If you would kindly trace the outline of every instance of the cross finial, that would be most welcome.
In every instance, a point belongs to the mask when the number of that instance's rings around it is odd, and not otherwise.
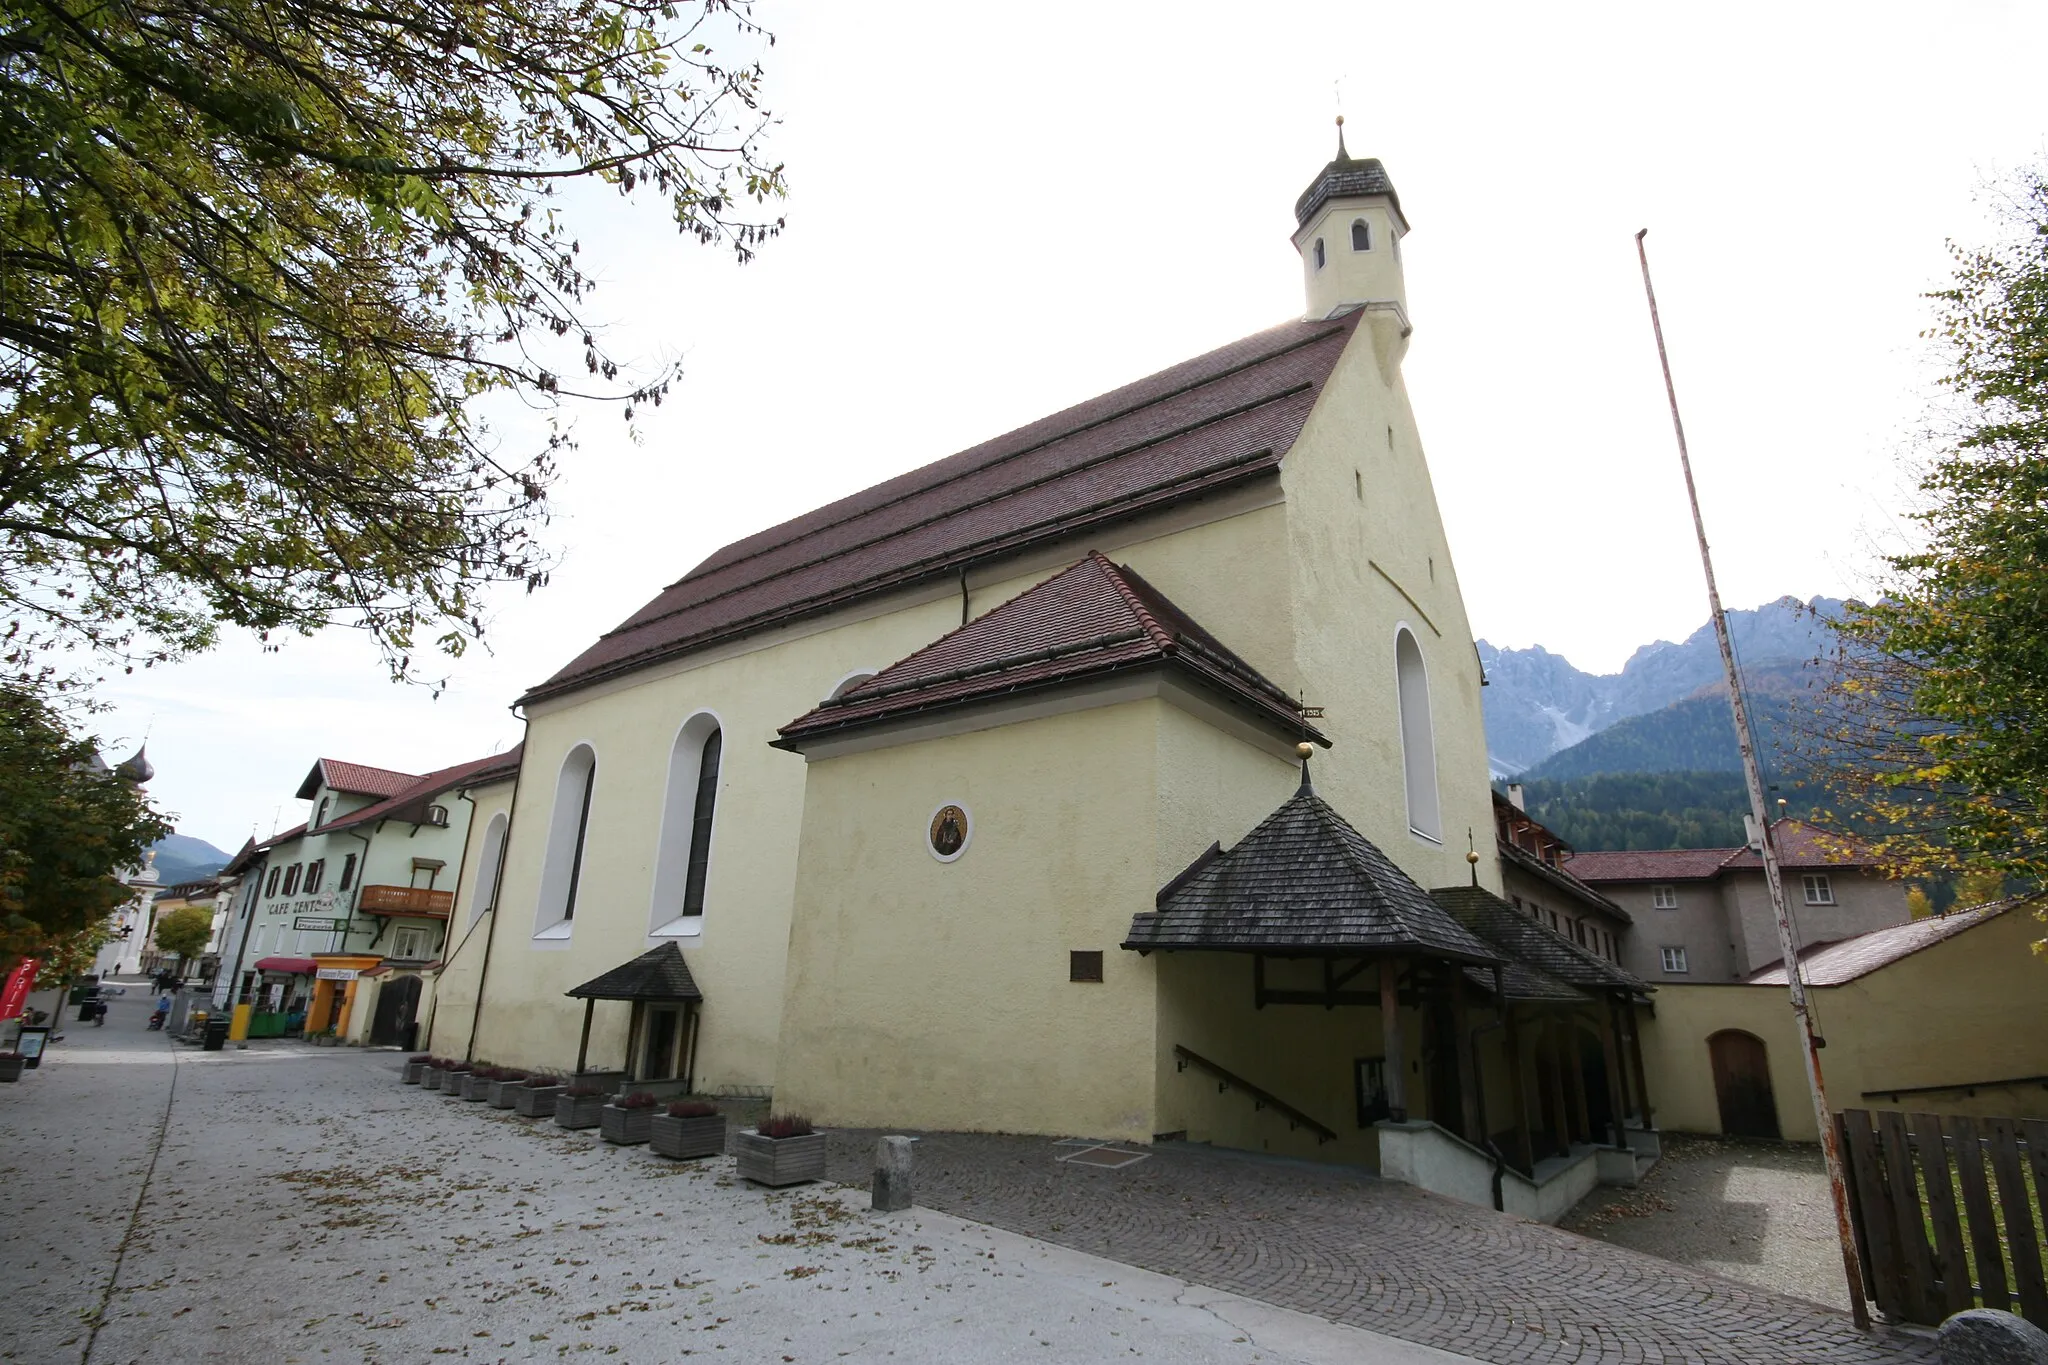
[[[1333,80],[1333,92],[1336,111],[1335,120],[1339,139],[1338,160],[1350,160],[1344,141],[1343,126],[1345,122],[1342,105],[1342,77]]]

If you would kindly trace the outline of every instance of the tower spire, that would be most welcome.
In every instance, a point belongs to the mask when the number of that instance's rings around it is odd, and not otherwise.
[[[1351,159],[1346,148],[1343,129],[1345,121],[1344,116],[1340,113],[1335,116],[1335,123],[1337,128],[1338,142],[1337,161],[1347,161]]]

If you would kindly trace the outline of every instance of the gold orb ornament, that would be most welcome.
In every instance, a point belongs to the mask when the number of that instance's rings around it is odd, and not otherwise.
[[[1476,866],[1480,860],[1480,856],[1475,850],[1467,852],[1466,859],[1468,864]]]
[[[1302,741],[1296,747],[1298,756],[1304,760],[1308,759],[1313,755],[1315,746],[1310,742]]]

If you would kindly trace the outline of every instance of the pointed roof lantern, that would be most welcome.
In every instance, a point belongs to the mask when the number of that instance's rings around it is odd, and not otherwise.
[[[1353,158],[1345,146],[1342,115],[1337,120],[1339,140],[1336,157],[1326,165],[1297,200],[1295,210],[1298,227],[1306,227],[1314,215],[1331,199],[1361,196],[1383,196],[1390,200],[1405,229],[1406,219],[1400,208],[1398,196],[1382,163],[1376,158]]]
[[[131,756],[114,767],[115,773],[130,784],[138,786],[148,783],[155,776],[155,769],[146,756],[146,742]]]
[[[1408,954],[1490,966],[1505,961],[1504,955],[1470,932],[1303,781],[1293,796],[1227,852],[1216,845],[1158,893],[1155,911],[1135,916],[1124,948],[1144,952],[1159,949],[1215,950],[1285,955]]]

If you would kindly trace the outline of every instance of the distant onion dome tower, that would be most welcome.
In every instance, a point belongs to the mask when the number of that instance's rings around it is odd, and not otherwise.
[[[155,776],[155,769],[146,756],[146,742],[132,756],[115,766],[114,773],[133,786],[141,786],[149,782]]]
[[[1338,116],[1338,152],[1297,200],[1295,211],[1298,227],[1292,239],[1303,260],[1307,317],[1320,320],[1360,306],[1384,314],[1396,338],[1405,338],[1410,331],[1399,242],[1409,229],[1394,188],[1380,160],[1352,157],[1345,148],[1342,116]]]

